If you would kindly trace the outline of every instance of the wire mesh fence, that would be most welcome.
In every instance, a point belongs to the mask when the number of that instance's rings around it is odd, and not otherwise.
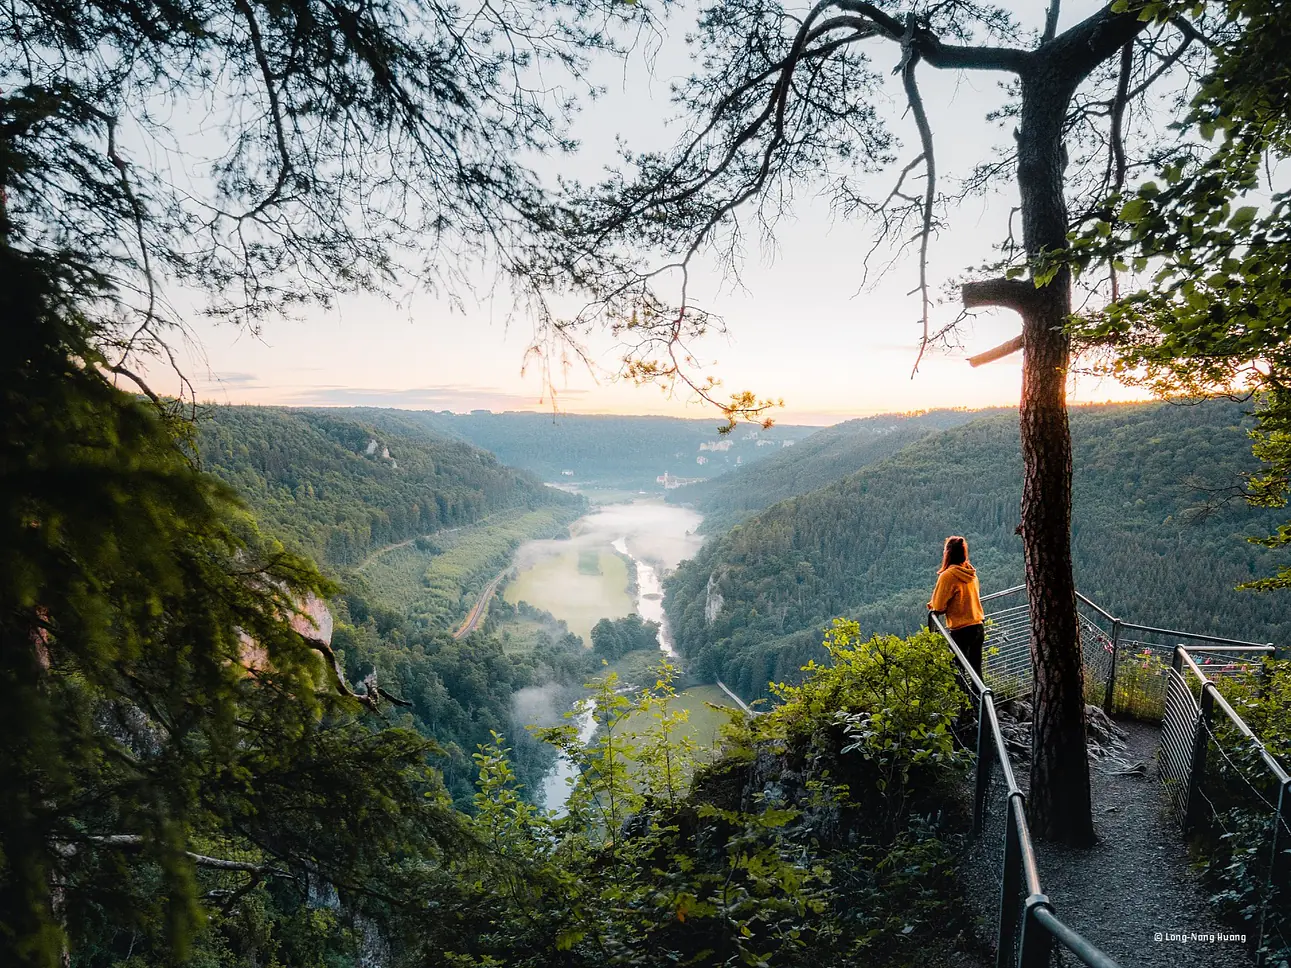
[[[1175,820],[1193,839],[1215,895],[1211,900],[1234,922],[1249,925],[1248,943],[1262,967],[1291,968],[1291,780],[1224,698],[1220,691],[1260,690],[1264,660],[1273,656],[1273,646],[1123,622],[1078,594],[1078,617],[1087,701],[1112,713],[1161,723],[1160,771]],[[1033,680],[1030,646],[1030,617],[1025,585],[982,598],[987,609],[983,675],[978,679],[938,618],[929,624],[942,633],[955,656],[963,683],[973,700],[975,716],[960,723],[964,744],[975,743],[978,767],[974,797],[974,840],[965,866],[969,898],[981,924],[993,926],[999,966],[1030,968],[1051,963],[1114,965],[1111,959],[1058,919],[1042,892],[1019,787],[999,725],[996,703],[1030,694]]]
[[[1272,653],[1271,645],[1123,622],[1081,594],[1077,594],[1077,611],[1083,664],[1086,701],[1109,712],[1147,721],[1161,721],[1166,701],[1166,673],[1176,646],[1183,643],[1211,675],[1242,676],[1259,666],[1252,650]],[[983,679],[1000,701],[1030,694],[1033,680],[1030,647],[1030,614],[1025,585],[983,597],[986,631]]]
[[[1259,965],[1286,966],[1291,960],[1291,778],[1283,765],[1273,757],[1228,700],[1246,693],[1258,694],[1263,683],[1249,660],[1234,662],[1231,653],[1218,662],[1213,654],[1177,647],[1165,680],[1165,707],[1162,725],[1162,768],[1177,823],[1195,845],[1203,873],[1214,892],[1212,900],[1231,921],[1247,925],[1247,940]]]
[[[1181,675],[1173,669],[1168,669],[1163,706],[1164,710],[1159,757],[1159,769],[1176,821],[1182,825],[1186,813],[1188,786],[1196,731],[1200,716],[1200,707]]]
[[[1030,652],[1030,617],[1025,585],[984,597],[983,606],[991,609],[986,618],[983,670],[983,678],[995,696],[1003,700],[1030,693],[1032,681],[1032,668]]]

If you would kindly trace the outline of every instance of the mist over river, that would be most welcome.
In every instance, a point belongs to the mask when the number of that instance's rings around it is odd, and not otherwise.
[[[660,649],[671,656],[673,643],[664,623],[662,578],[682,561],[696,554],[704,539],[695,533],[703,517],[693,510],[649,499],[600,507],[572,524],[570,539],[532,541],[520,547],[515,556],[516,575],[503,594],[511,603],[523,600],[561,620],[590,647],[590,628],[602,617],[621,617],[634,611],[647,620],[661,622]],[[561,813],[575,768],[562,754],[542,782],[542,803]],[[578,713],[579,737],[586,743],[595,731],[594,708],[585,700]],[[629,568],[635,574],[636,600],[627,595]]]
[[[662,621],[662,599],[647,596],[661,596],[660,580],[683,560],[696,554],[704,538],[694,533],[703,519],[696,511],[657,501],[641,501],[603,506],[573,523],[570,539],[530,541],[519,548],[514,559],[517,574],[504,591],[505,600],[513,603],[524,600],[562,620],[590,646],[590,629],[600,618],[618,618],[636,611],[649,620]],[[635,600],[627,594],[629,566],[634,568],[639,592]],[[625,553],[632,561],[631,565],[622,557]]]

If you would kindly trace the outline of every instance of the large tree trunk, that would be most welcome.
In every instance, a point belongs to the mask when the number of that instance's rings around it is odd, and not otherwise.
[[[1048,284],[1033,292],[1022,312],[1025,342],[1020,417],[1020,433],[1024,472],[1021,518],[1031,623],[1031,650],[1034,670],[1032,760],[1028,815],[1037,837],[1077,845],[1093,842],[1089,770],[1086,748],[1083,677],[1070,542],[1072,456],[1065,393],[1071,343],[1065,329],[1072,302],[1070,273],[1062,268]],[[1058,72],[1039,66],[1023,77],[1023,102],[1018,135],[1018,174],[1025,246],[1030,259],[1065,249],[1068,222],[1064,193],[1065,152],[1061,130],[1074,84]]]

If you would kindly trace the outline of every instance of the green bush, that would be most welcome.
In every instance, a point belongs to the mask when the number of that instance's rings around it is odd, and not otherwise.
[[[458,948],[420,953],[451,965],[595,966],[654,964],[804,966],[852,963],[874,968],[923,962],[930,945],[951,945],[960,918],[955,879],[958,843],[941,825],[968,757],[955,743],[949,725],[966,706],[941,639],[924,632],[907,640],[885,635],[862,641],[855,623],[839,621],[825,637],[833,665],[807,667],[803,685],[775,687],[782,703],[767,715],[737,717],[718,762],[695,773],[693,745],[677,739],[687,714],[677,707],[673,669],[661,665],[656,684],[631,698],[612,674],[593,684],[597,729],[590,743],[581,743],[574,724],[538,732],[577,768],[565,815],[541,812],[523,798],[499,737],[477,755],[481,786],[471,824],[476,835],[512,873],[499,882],[454,867],[445,873],[465,894],[460,909],[475,912]]]
[[[945,798],[971,758],[966,750],[957,749],[951,725],[969,703],[954,674],[951,655],[940,636],[925,630],[909,638],[881,634],[863,641],[856,622],[837,618],[826,634],[823,645],[833,662],[827,667],[808,662],[801,685],[776,684],[771,688],[782,703],[760,724],[762,732],[777,732],[792,742],[810,741],[821,751],[836,756],[836,773],[854,803],[864,806],[883,842],[893,843],[911,815]]]

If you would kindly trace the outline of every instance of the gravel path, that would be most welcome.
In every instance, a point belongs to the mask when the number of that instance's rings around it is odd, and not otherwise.
[[[1146,765],[1143,775],[1113,776],[1114,767],[1091,762],[1091,780],[1098,845],[1088,850],[1067,849],[1048,844],[1036,844],[1042,883],[1058,915],[1126,968],[1248,968],[1254,961],[1240,941],[1156,940],[1157,934],[1209,935],[1233,933],[1212,910],[1197,876],[1188,866],[1185,844],[1167,810],[1166,799],[1157,771],[1156,753],[1159,729],[1132,721],[1119,723],[1128,733],[1126,760]]]

